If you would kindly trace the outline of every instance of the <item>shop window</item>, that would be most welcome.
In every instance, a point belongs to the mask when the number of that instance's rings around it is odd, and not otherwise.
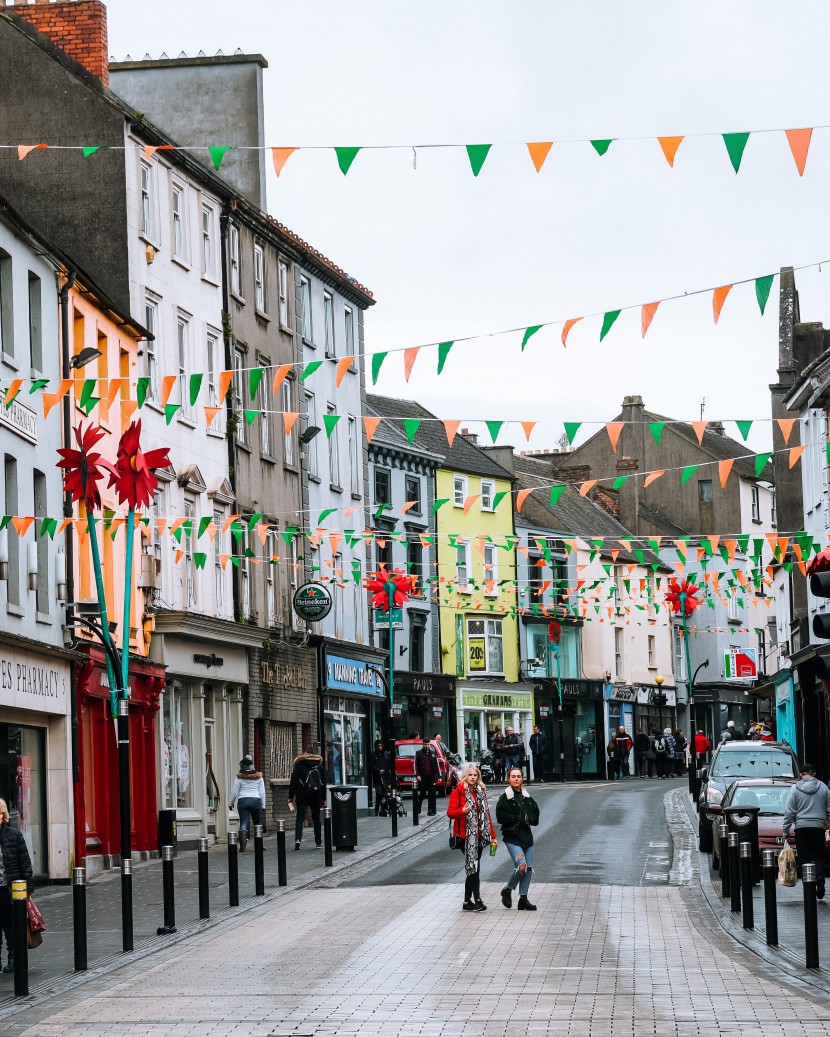
[[[293,756],[293,740],[294,724],[270,722],[268,730],[268,777],[273,780],[288,780],[291,775]]]
[[[470,673],[504,674],[504,668],[502,620],[470,619],[467,625],[467,668]]]
[[[365,785],[367,781],[364,741],[364,726],[368,719],[365,715],[345,712],[327,713],[325,717],[326,747],[326,778],[328,784],[339,784],[343,783]],[[353,700],[344,700],[347,704]]]
[[[13,725],[0,724],[0,792],[9,809],[11,826],[21,832],[29,852],[35,877],[48,875],[47,845],[46,836],[47,831],[45,769],[45,733],[43,729]]]
[[[190,698],[181,685],[175,683],[166,685],[163,708],[163,795],[165,806],[179,808],[190,807],[192,803],[192,735],[190,719]]]

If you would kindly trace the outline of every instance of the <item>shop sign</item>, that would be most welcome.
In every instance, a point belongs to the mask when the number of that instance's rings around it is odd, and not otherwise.
[[[622,702],[637,702],[638,688],[631,686],[623,686],[609,685],[610,690],[609,699]]]
[[[532,710],[532,692],[487,692],[462,690],[462,703],[464,708],[481,708],[525,710]]]
[[[395,677],[395,690],[411,695],[416,695],[435,697],[455,697],[455,679],[449,676],[441,674],[396,672]]]
[[[208,669],[215,667],[222,667],[224,664],[224,659],[213,654],[208,655],[197,653],[193,655],[193,661],[198,664],[203,665]]]
[[[401,717],[403,714],[403,709],[402,704],[396,703],[391,706],[391,715],[395,717]]]
[[[33,653],[17,651],[8,646],[0,646],[0,699],[6,706],[55,714],[67,713],[68,663],[54,662]]]
[[[332,690],[339,690],[355,692],[359,694],[384,697],[385,691],[383,684],[374,666],[362,661],[329,654],[327,658],[327,689]]]
[[[4,426],[23,438],[34,444],[38,443],[38,420],[36,411],[24,406],[16,397],[8,408],[5,404],[5,393],[0,389],[0,426]]]
[[[539,705],[539,714],[540,718],[546,718],[550,717],[551,713],[551,708],[544,705]]]
[[[293,605],[295,613],[303,620],[314,622],[324,619],[332,609],[332,596],[328,588],[319,583],[306,583],[299,587],[293,598]]]
[[[439,705],[434,705],[432,708],[433,719],[443,719],[443,706]]]
[[[300,665],[293,665],[278,661],[268,661],[262,660],[260,670],[261,683],[276,687],[306,690],[312,690],[312,684],[308,677],[304,668]]]
[[[379,630],[389,630],[389,612],[384,609],[374,609],[374,621],[375,627]],[[402,608],[392,608],[392,630],[402,630],[404,629]]]
[[[676,706],[676,693],[675,689],[650,687],[639,687],[637,690],[637,698],[636,700],[639,705],[646,705],[660,707],[670,707],[672,708]],[[662,694],[666,700],[663,704],[656,701],[657,696]]]
[[[598,681],[568,680],[562,680],[560,684],[563,698],[588,698],[597,700],[601,700],[602,696],[602,683]]]
[[[472,637],[468,639],[468,670],[471,672],[486,670],[485,638]]]

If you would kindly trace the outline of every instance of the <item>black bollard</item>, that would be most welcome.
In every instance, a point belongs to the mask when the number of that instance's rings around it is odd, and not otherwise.
[[[413,826],[419,826],[419,799],[417,783],[413,783],[412,794]]]
[[[163,926],[157,928],[157,936],[176,933],[175,914],[174,863],[174,856],[175,850],[173,846],[163,846],[161,850],[163,893],[163,916],[164,922]]]
[[[12,924],[14,955],[14,997],[28,996],[28,956],[27,933],[28,922],[27,915],[27,882],[23,880],[12,881]]]
[[[740,854],[741,884],[743,915],[742,919],[743,929],[754,930],[753,876],[752,844],[748,842],[741,842],[739,850]]]
[[[255,896],[265,896],[264,854],[264,825],[254,825],[255,876]]]
[[[234,907],[239,906],[239,886],[238,863],[238,833],[228,833],[228,875],[229,897],[229,906]]]
[[[198,872],[199,919],[208,919],[210,915],[209,890],[209,859],[208,855],[209,839],[205,837],[199,837],[197,858]]]
[[[330,807],[326,806],[323,810],[324,844],[324,863],[327,868],[333,866],[332,845],[332,811]]]
[[[741,913],[740,865],[738,833],[730,832],[727,837],[730,875],[731,912],[736,913]]]
[[[528,754],[524,759],[526,770],[526,781],[529,786],[532,783],[531,770],[531,758]]]
[[[285,820],[278,820],[277,844],[278,876],[278,884],[281,888],[287,886],[286,838],[285,827]]]
[[[121,900],[122,916],[122,951],[127,952],[134,950],[133,888],[132,858],[121,859],[121,884],[122,896]]]
[[[73,890],[73,932],[74,954],[74,971],[86,971],[88,967],[87,924],[87,902],[86,871],[85,867],[73,868],[72,884]]]
[[[398,837],[398,816],[397,799],[394,788],[389,798],[392,829],[392,837]]]
[[[816,887],[816,864],[803,864],[802,869],[802,878],[804,906],[805,950],[805,964],[808,969],[819,969],[819,948]]]
[[[765,849],[762,853],[765,908],[765,918],[766,940],[768,946],[778,946],[777,893],[777,851],[773,849]]]
[[[725,822],[718,823],[718,831],[719,839],[718,843],[719,859],[719,867],[721,878],[721,895],[724,900],[730,896],[730,861],[728,853],[728,828]]]

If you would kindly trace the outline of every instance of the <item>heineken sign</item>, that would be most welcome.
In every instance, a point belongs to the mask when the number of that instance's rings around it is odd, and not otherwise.
[[[312,622],[321,620],[327,616],[332,607],[332,597],[330,591],[320,583],[305,583],[295,593],[293,599],[293,606],[296,613],[301,619]]]

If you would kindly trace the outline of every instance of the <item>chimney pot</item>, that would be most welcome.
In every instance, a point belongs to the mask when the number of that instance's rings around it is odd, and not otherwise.
[[[12,13],[25,20],[67,54],[99,79],[105,88],[109,87],[107,22],[106,8],[102,0],[38,0],[33,4],[24,3],[10,4],[5,0],[5,6],[13,8]]]

